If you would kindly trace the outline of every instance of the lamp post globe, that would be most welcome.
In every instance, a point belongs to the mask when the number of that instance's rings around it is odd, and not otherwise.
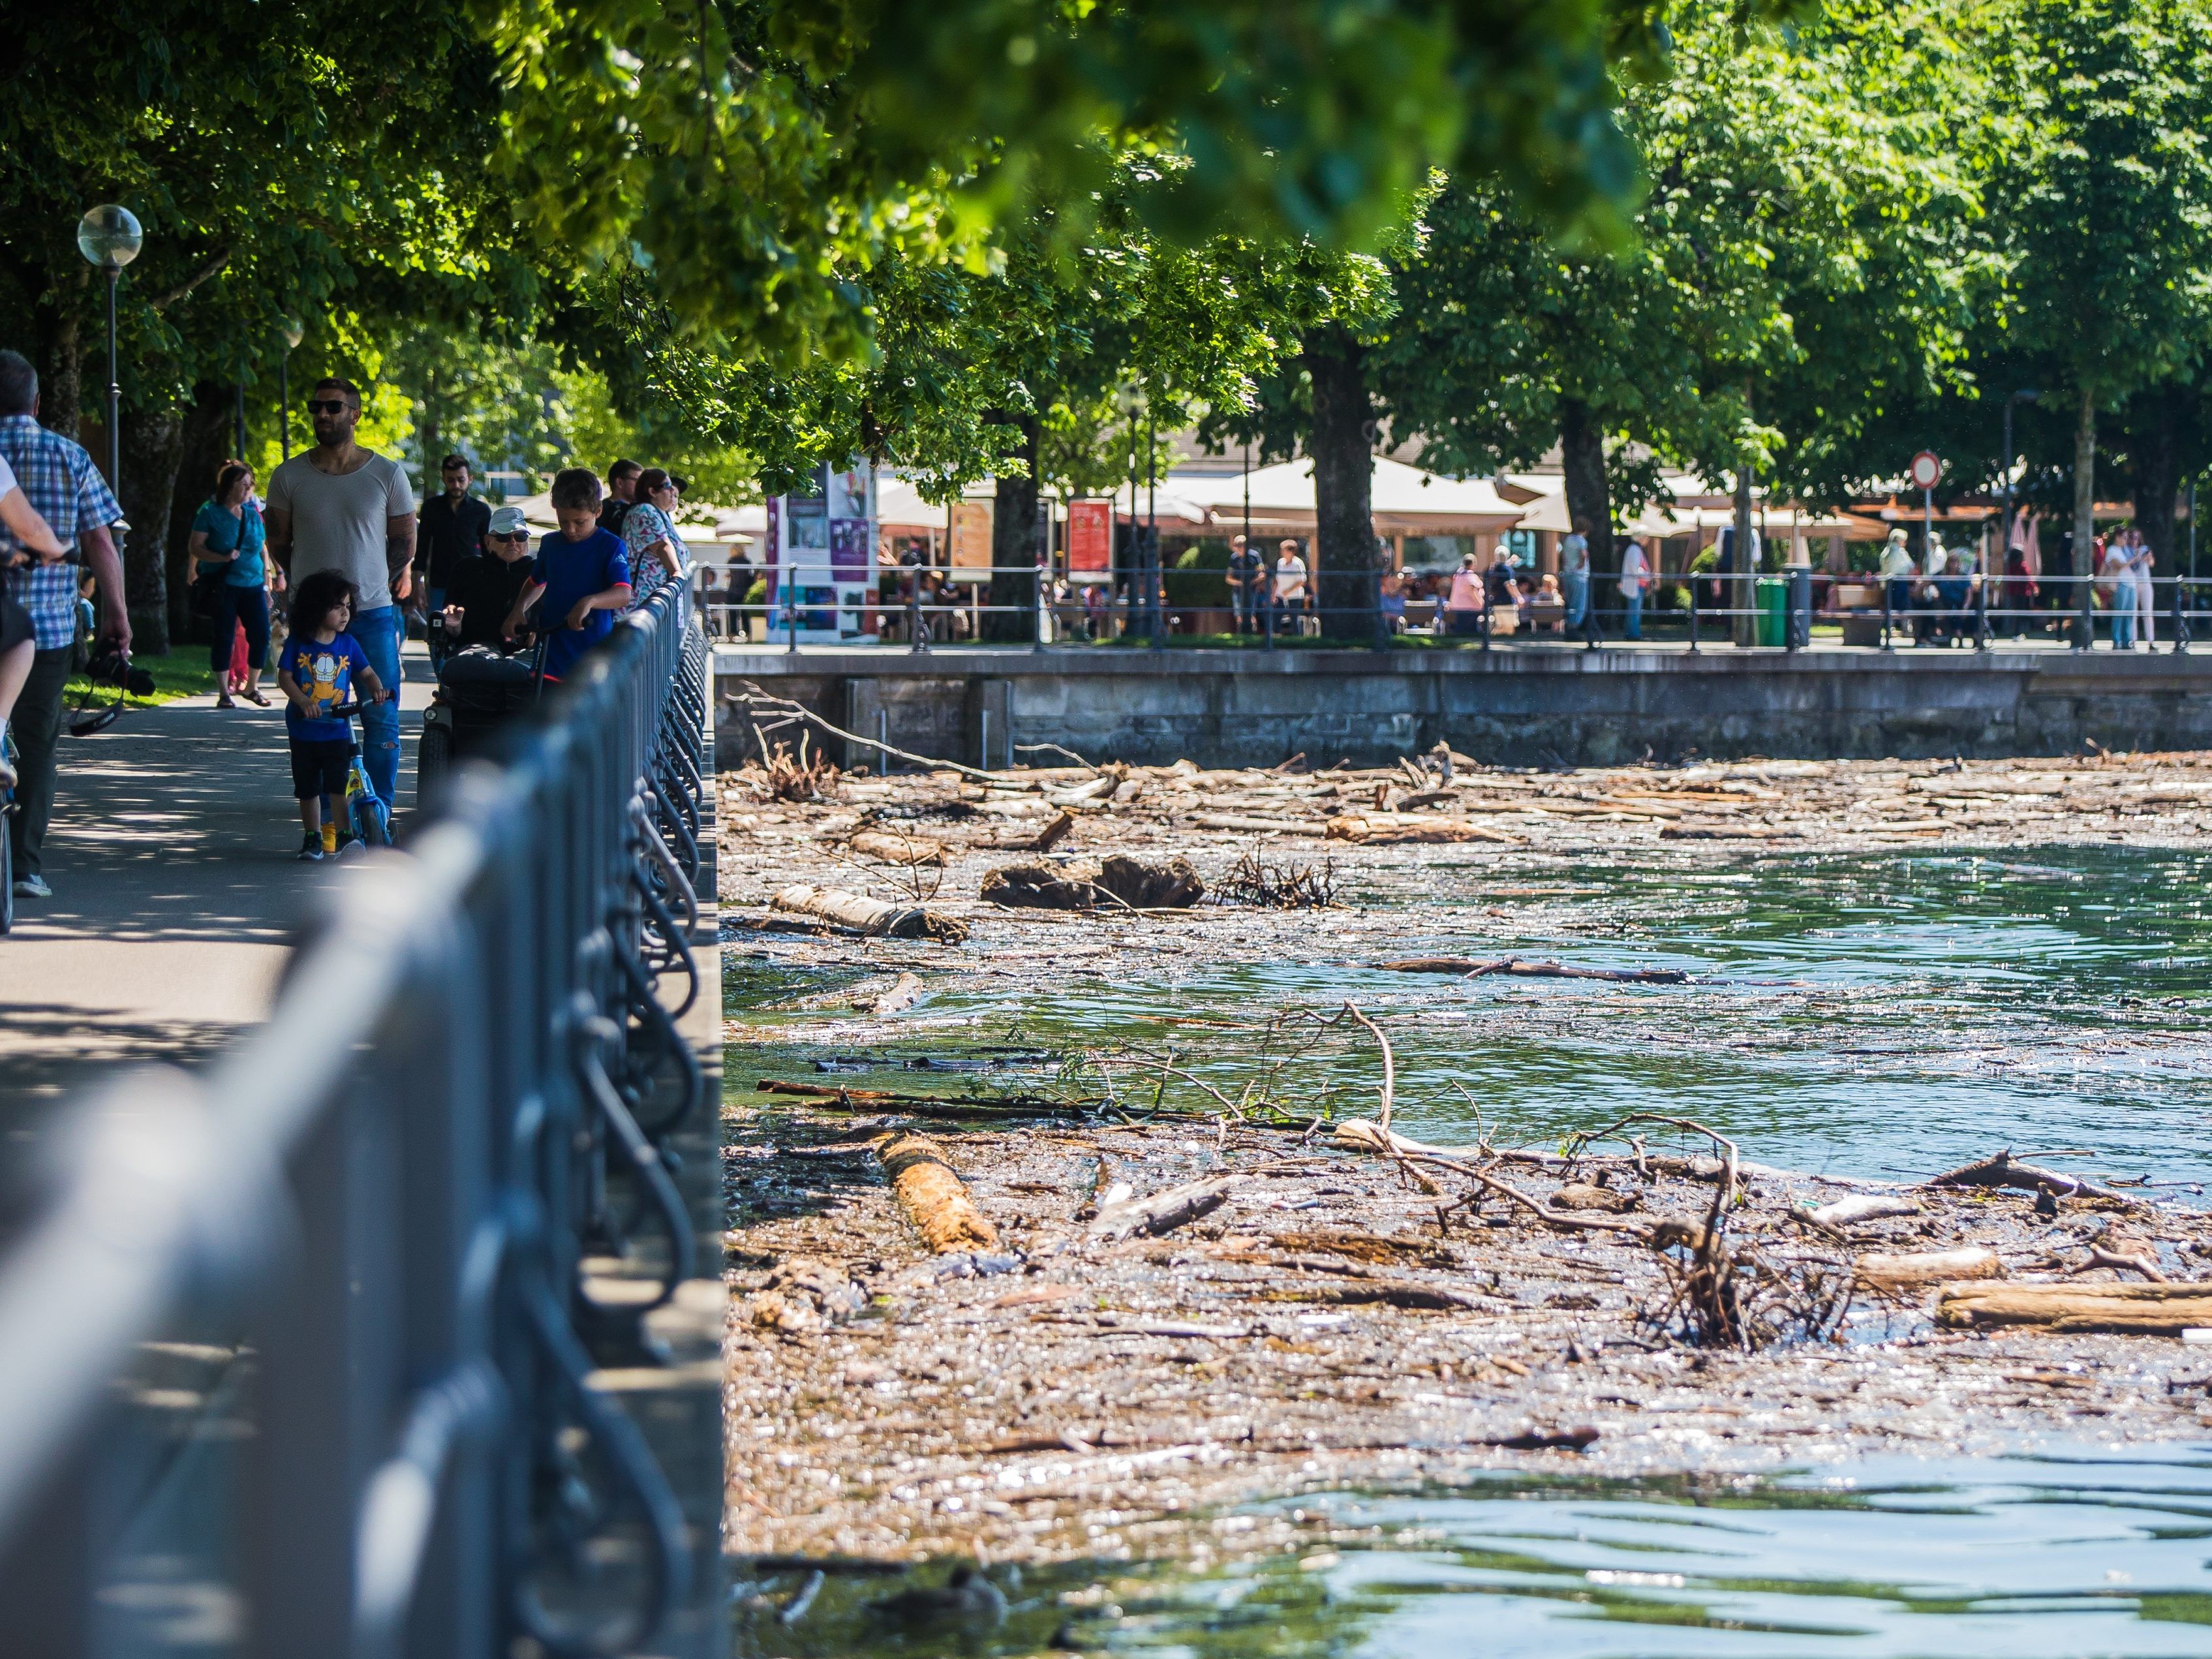
[[[112,204],[93,207],[80,218],[76,240],[87,262],[104,270],[117,271],[134,260],[143,247],[143,228],[137,218],[127,209]]]
[[[106,414],[109,461],[108,483],[120,498],[119,454],[119,417],[120,392],[118,358],[116,304],[118,286],[123,268],[134,260],[143,247],[143,228],[131,210],[111,203],[89,209],[79,220],[76,238],[82,257],[106,276],[109,380]],[[127,522],[117,527],[127,532]]]
[[[279,331],[284,347],[280,361],[280,448],[283,459],[289,459],[289,361],[290,352],[298,347],[304,336],[304,323],[298,317],[288,314],[280,319]]]

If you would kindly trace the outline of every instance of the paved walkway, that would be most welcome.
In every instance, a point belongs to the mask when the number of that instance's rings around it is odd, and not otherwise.
[[[295,928],[335,870],[295,860],[301,834],[292,798],[281,707],[216,710],[211,696],[128,713],[106,732],[83,740],[64,737],[57,807],[45,854],[52,900],[19,900],[17,929],[0,940],[0,1133],[14,1143],[33,1139],[46,1109],[72,1089],[118,1062],[200,1060],[268,1012]],[[419,710],[428,700],[427,661],[411,647],[402,708]],[[402,766],[402,807],[411,804],[412,758]],[[418,720],[404,721],[408,754]],[[15,1161],[0,1146],[0,1170]]]

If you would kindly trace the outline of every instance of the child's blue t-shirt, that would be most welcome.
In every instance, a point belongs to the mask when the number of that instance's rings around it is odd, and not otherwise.
[[[325,644],[302,635],[289,638],[278,661],[279,674],[288,674],[308,697],[316,714],[304,718],[288,701],[287,722],[289,736],[301,742],[351,741],[351,718],[330,718],[326,711],[353,700],[354,676],[368,668],[364,653],[350,635],[341,632]]]
[[[630,580],[627,546],[619,537],[602,528],[580,541],[571,542],[556,531],[543,538],[530,580],[545,585],[535,608],[537,623],[547,638],[544,672],[549,678],[562,678],[583,653],[612,631],[614,613],[603,610],[592,612],[580,630],[565,627],[568,612],[581,599]]]

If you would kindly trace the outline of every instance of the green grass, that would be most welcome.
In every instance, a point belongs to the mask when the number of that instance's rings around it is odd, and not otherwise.
[[[152,673],[156,688],[151,699],[139,700],[158,706],[194,696],[211,694],[217,689],[216,675],[208,661],[205,648],[184,647],[164,657],[133,656],[133,665]],[[67,684],[66,695],[71,698],[105,701],[112,697],[114,687],[97,684],[82,676],[73,676]]]

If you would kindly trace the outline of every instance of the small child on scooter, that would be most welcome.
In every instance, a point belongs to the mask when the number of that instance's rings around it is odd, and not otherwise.
[[[355,585],[333,569],[312,572],[297,585],[290,609],[292,632],[278,659],[278,684],[288,702],[286,717],[294,786],[305,832],[298,860],[319,861],[337,853],[336,817],[324,815],[324,798],[343,799],[355,751],[351,717],[332,713],[356,699],[381,702],[392,694],[380,684],[349,629],[358,598]]]

